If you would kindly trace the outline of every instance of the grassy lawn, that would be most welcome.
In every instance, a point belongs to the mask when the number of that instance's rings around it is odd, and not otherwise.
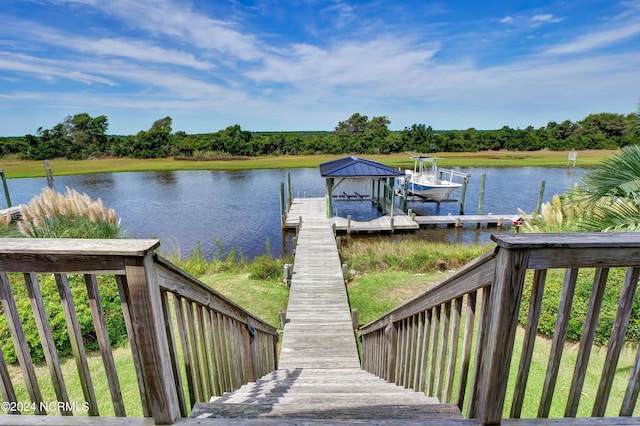
[[[267,156],[251,158],[243,160],[186,161],[171,158],[157,159],[106,158],[87,160],[51,160],[50,164],[54,175],[69,175],[95,173],[170,170],[221,170],[276,169],[316,167],[321,163],[346,156],[344,155],[328,155],[294,156]],[[501,151],[486,151],[469,153],[433,153],[433,155],[442,158],[438,165],[446,167],[523,167],[530,166],[553,167],[566,167],[568,151],[541,151],[523,152]],[[7,178],[42,177],[46,175],[41,161],[27,161],[11,159],[0,159],[0,169],[4,169]],[[386,155],[359,155],[363,157],[393,167],[407,168],[413,165],[408,155],[403,153]],[[616,151],[606,150],[578,151],[577,167],[593,167]]]

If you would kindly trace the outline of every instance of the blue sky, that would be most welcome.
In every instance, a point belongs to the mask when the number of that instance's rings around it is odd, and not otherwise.
[[[514,128],[541,127],[550,121],[579,120],[591,113],[610,112],[627,114],[636,110],[640,99],[640,0],[450,1],[375,0],[371,1],[309,0],[285,1],[265,0],[3,0],[0,9],[0,136],[34,134],[39,127],[50,128],[68,116],[83,112],[108,116],[110,134],[133,134],[148,129],[157,118],[173,117],[173,130],[207,134],[237,123],[247,130],[330,130],[356,112],[370,117],[386,115],[396,131],[420,122],[438,129],[496,129],[506,125]]]

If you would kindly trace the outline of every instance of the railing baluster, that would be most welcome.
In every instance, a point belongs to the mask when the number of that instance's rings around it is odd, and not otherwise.
[[[199,347],[202,355],[201,356],[202,367],[204,379],[204,388],[207,394],[203,395],[203,401],[208,401],[214,394],[212,383],[212,377],[209,362],[209,358],[207,340],[207,333],[205,329],[205,324],[203,311],[203,307],[196,303],[196,316],[198,328],[198,335]]]
[[[218,345],[216,340],[217,334],[215,327],[215,323],[211,316],[215,313],[211,310],[207,310],[205,313],[205,317],[207,324],[207,328],[209,331],[209,349],[212,367],[214,396],[221,396],[223,393],[221,382],[221,376],[218,356],[217,355],[217,347]]]
[[[435,381],[438,357],[438,342],[439,344],[440,327],[441,305],[439,305],[434,308],[434,313],[432,319],[433,323],[432,340],[431,356],[430,360],[431,362],[429,374],[428,388],[427,395],[430,396],[435,396]]]
[[[438,370],[438,379],[437,383],[436,394],[439,400],[442,401],[445,368],[447,357],[447,352],[449,344],[449,336],[451,312],[451,302],[449,301],[444,304],[443,319],[442,341],[440,347],[440,352]]]
[[[127,331],[128,340],[130,346],[138,384],[139,393],[140,393],[143,416],[148,417],[152,416],[149,399],[142,375],[142,369],[138,345],[131,317],[130,302],[130,297],[128,283],[125,275],[117,275],[115,276],[122,308],[123,317]]]
[[[185,299],[185,309],[187,321],[186,323],[191,350],[192,360],[192,366],[196,395],[196,401],[201,402],[205,400],[205,396],[203,378],[201,368],[199,344],[197,336],[197,325],[195,321],[193,311],[195,307],[193,302]]]
[[[538,418],[548,418],[552,400],[565,342],[566,338],[571,309],[578,275],[578,268],[566,269],[565,277],[560,298],[560,303],[552,340],[551,350],[540,403],[538,413]]]
[[[3,401],[10,403],[9,408],[9,414],[21,414],[17,409],[17,399],[13,385],[4,356],[4,354],[2,350],[0,346],[0,392],[3,398]]]
[[[453,386],[456,369],[456,364],[458,360],[457,354],[459,342],[460,327],[463,297],[458,297],[455,301],[453,313],[454,316],[453,321],[452,337],[450,341],[449,354],[449,360],[447,370],[447,386],[445,392],[445,402],[450,403],[452,398]]]
[[[100,351],[107,379],[115,414],[118,417],[126,417],[126,412],[123,400],[119,381],[111,348],[111,344],[107,330],[96,276],[92,274],[84,274],[87,293],[97,339],[99,343]]]
[[[463,354],[462,363],[460,369],[460,378],[458,386],[458,393],[456,399],[456,403],[459,409],[462,410],[465,396],[469,371],[472,348],[474,331],[476,304],[477,292],[475,291],[466,295],[466,305],[467,307],[466,312],[465,327],[463,339]]]
[[[412,389],[417,392],[423,392],[423,389],[420,387],[423,380],[421,376],[423,372],[423,364],[424,348],[425,342],[424,337],[425,317],[424,312],[416,314],[417,325],[416,335],[416,350],[413,383]]]
[[[426,379],[428,367],[429,350],[431,342],[432,310],[428,310],[423,313],[425,320],[423,331],[424,335],[423,342],[424,340],[424,346],[422,350],[422,356],[420,362],[420,376],[419,389],[421,393],[426,393]]]
[[[598,268],[595,273],[586,317],[581,336],[579,352],[578,353],[571,386],[565,411],[565,417],[575,417],[577,413],[583,386],[592,349],[604,293],[607,283],[609,268]]]
[[[32,272],[23,274],[29,296],[34,317],[39,334],[42,346],[56,396],[59,401],[69,401],[65,383],[61,369],[58,355],[52,333],[48,321],[48,316],[45,307],[43,298],[36,274]],[[68,416],[73,415],[72,411],[67,408],[66,405],[62,405],[60,411],[62,416]]]
[[[480,320],[477,332],[475,358],[473,369],[471,387],[471,393],[469,397],[469,402],[467,410],[467,417],[472,418],[476,418],[477,414],[478,394],[480,385],[481,375],[483,372],[483,360],[486,343],[487,345],[488,326],[490,322],[490,311],[492,287],[484,287],[482,294]]]
[[[165,328],[169,345],[173,376],[176,383],[176,392],[178,399],[181,416],[185,418],[188,414],[187,410],[182,379],[182,375],[179,368],[179,362],[178,349],[176,343],[176,336],[175,334],[168,293],[167,291],[161,291],[162,306],[164,317]]]
[[[23,328],[13,294],[11,288],[9,278],[7,274],[3,272],[0,275],[0,296],[10,331],[13,340],[16,353],[26,384],[28,392],[32,402],[36,404],[35,414],[47,414],[42,408],[43,399],[40,388],[32,361],[29,353]]]
[[[193,357],[191,349],[191,344],[189,340],[189,334],[187,328],[185,317],[186,313],[185,310],[188,306],[183,305],[183,300],[174,292],[173,297],[179,336],[182,348],[183,356],[183,360],[186,372],[187,384],[189,395],[190,405],[191,409],[197,401],[196,390],[196,379],[193,364]]]
[[[88,404],[88,413],[92,416],[99,416],[98,406],[89,369],[81,331],[76,312],[67,275],[65,274],[55,274],[55,278],[58,288],[69,335],[71,346],[74,356],[85,400]]]
[[[629,381],[620,411],[619,415],[627,417],[632,416],[640,393],[640,344],[637,350],[634,364],[631,372]]]
[[[627,268],[627,270],[619,301],[618,310],[612,331],[605,361],[603,368],[600,382],[592,412],[592,417],[603,417],[605,412],[619,356],[624,343],[625,335],[628,324],[640,274],[640,267]]]
[[[547,270],[536,269],[534,273],[532,285],[532,290],[528,312],[525,334],[518,372],[515,385],[510,414],[511,418],[519,418],[521,414],[534,349],[543,297],[545,283],[547,274]]]

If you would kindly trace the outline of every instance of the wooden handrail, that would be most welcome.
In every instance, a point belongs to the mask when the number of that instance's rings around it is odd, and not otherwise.
[[[627,268],[626,277],[621,285],[619,307],[613,327],[598,390],[593,403],[592,417],[600,417],[605,414],[640,275],[640,233],[575,233],[571,234],[508,234],[492,236],[497,249],[480,257],[420,295],[360,329],[363,368],[388,380],[465,408],[467,417],[479,419],[482,424],[499,424],[503,415],[520,308],[525,281],[532,285],[528,316],[511,404],[510,418],[520,417],[535,344],[541,304],[548,269],[566,269],[564,284],[537,417],[548,418],[567,334],[569,315],[572,309],[578,272],[584,269],[593,270],[593,287],[565,412],[565,417],[575,417],[580,400],[605,288],[609,282],[608,268]],[[620,416],[632,416],[640,391],[640,355],[632,367],[626,394],[619,411]]]
[[[118,289],[141,397],[143,414],[161,424],[170,424],[180,417],[185,417],[195,402],[208,401],[210,397],[233,389],[276,368],[277,330],[154,253],[159,245],[159,240],[11,239],[3,239],[0,248],[0,297],[25,383],[36,414],[46,414],[47,401],[43,397],[30,355],[24,329],[36,326],[58,402],[64,403],[58,411],[63,415],[72,415],[69,405],[78,401],[69,401],[40,286],[44,280],[54,279],[57,285],[89,415],[100,416],[92,375],[89,369],[69,277],[78,275],[83,277],[93,320],[95,334],[98,340],[115,416],[126,416],[125,405],[122,397],[100,300],[100,283],[110,280]],[[21,286],[27,287],[35,323],[26,323],[19,317],[13,290]],[[0,389],[4,401],[18,403],[4,356],[0,350]],[[188,383],[182,384],[185,375]]]

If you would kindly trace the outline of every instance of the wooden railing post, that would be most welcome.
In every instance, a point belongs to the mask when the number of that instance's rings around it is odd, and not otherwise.
[[[396,377],[397,348],[398,346],[398,331],[397,326],[392,320],[389,324],[385,329],[385,333],[387,341],[387,356],[386,375],[384,378],[390,383],[395,383]]]
[[[179,402],[177,396],[164,320],[160,290],[152,253],[148,253],[143,257],[128,257],[124,259],[127,286],[130,297],[130,304],[129,308],[141,366],[141,370],[151,415],[157,424],[173,424],[180,415]]]
[[[501,247],[496,256],[496,264],[490,302],[490,323],[481,363],[481,368],[477,385],[477,394],[476,415],[482,424],[500,424],[502,417],[511,360],[513,351],[515,334],[518,322],[518,316],[530,250],[509,250]]]

